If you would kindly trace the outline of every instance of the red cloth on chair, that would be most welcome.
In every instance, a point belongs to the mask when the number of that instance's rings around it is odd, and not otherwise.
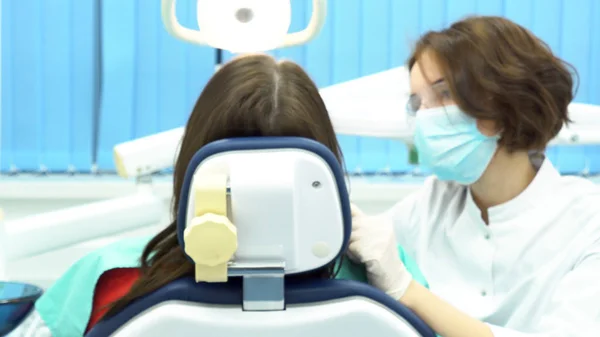
[[[86,333],[96,324],[100,321],[109,308],[110,304],[116,301],[126,295],[140,276],[140,271],[136,268],[123,268],[106,271],[99,279],[95,289],[93,301],[92,310],[86,331]]]

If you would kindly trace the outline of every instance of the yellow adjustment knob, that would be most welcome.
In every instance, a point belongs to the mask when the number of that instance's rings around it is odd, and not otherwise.
[[[209,213],[193,218],[192,222],[187,227],[184,232],[185,248],[186,254],[192,258],[196,264],[211,267],[224,264],[231,260],[237,249],[237,231],[235,227],[226,216]]]
[[[227,182],[228,176],[225,174],[212,173],[214,174],[199,174],[194,177],[194,187],[193,185],[195,205],[194,206],[194,216],[200,216],[207,213],[212,213],[222,215],[227,215]]]

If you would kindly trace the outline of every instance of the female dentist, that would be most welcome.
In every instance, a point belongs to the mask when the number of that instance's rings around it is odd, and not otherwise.
[[[562,177],[543,155],[543,150],[568,120],[567,108],[573,97],[573,79],[566,64],[552,54],[548,46],[526,29],[506,19],[497,17],[472,17],[456,23],[447,29],[427,33],[419,40],[409,61],[411,92],[407,110],[414,116],[415,142],[421,163],[435,174],[419,192],[401,201],[385,214],[370,217],[354,207],[350,250],[353,258],[365,264],[370,282],[414,311],[440,335],[446,337],[588,336],[600,334],[600,188],[585,179],[574,177]],[[431,291],[417,284],[398,258],[396,251],[396,236],[422,270],[430,285]]]

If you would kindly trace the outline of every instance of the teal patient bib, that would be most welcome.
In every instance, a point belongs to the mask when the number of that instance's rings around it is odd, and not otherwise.
[[[40,298],[35,305],[36,310],[51,332],[53,337],[68,337],[83,336],[91,315],[95,288],[98,280],[107,271],[119,268],[132,268],[139,267],[141,255],[146,245],[152,237],[147,236],[136,238],[127,238],[101,248],[88,254],[72,265]],[[364,266],[356,264],[345,258],[336,278],[367,282],[366,272]],[[411,272],[416,281],[427,286],[425,279],[417,267],[414,261],[407,256],[402,248],[398,246],[398,252],[407,269]]]
[[[54,337],[70,337],[83,336],[91,315],[95,288],[98,280],[107,271],[119,268],[132,268],[139,267],[141,255],[146,245],[153,236],[123,239],[94,251],[85,256],[72,265],[44,294],[35,304],[36,310]]]

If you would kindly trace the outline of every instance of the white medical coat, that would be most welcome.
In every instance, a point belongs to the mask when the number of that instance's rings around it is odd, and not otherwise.
[[[544,160],[534,180],[522,194],[507,203],[489,209],[489,226],[483,221],[467,187],[431,178],[427,180],[423,189],[403,200],[390,210],[399,241],[416,260],[428,281],[433,292],[462,311],[489,324],[495,337],[540,336],[572,337],[579,336],[600,336],[600,187],[585,179],[576,177],[562,177],[548,160]]]

